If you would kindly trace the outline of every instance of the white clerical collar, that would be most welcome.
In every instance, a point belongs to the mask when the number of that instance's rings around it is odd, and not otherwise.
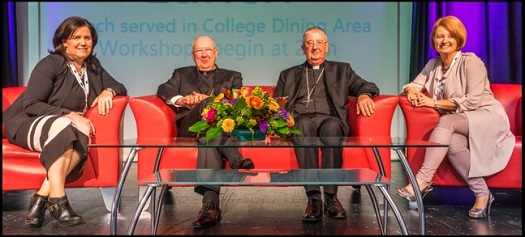
[[[316,65],[311,67],[314,69],[320,69],[320,65]]]
[[[199,69],[199,73],[200,73],[205,76],[206,76],[215,72],[215,69],[214,69],[210,71],[200,71]]]

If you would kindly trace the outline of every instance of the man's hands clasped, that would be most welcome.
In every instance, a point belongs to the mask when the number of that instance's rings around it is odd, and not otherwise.
[[[190,109],[203,100],[209,97],[209,95],[193,92],[192,94],[188,95],[185,96],[177,100],[175,103],[180,106]]]

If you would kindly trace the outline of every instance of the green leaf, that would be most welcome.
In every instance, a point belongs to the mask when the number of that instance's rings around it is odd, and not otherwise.
[[[277,126],[278,128],[285,127],[287,126],[287,122],[282,119],[278,119],[276,120]]]
[[[290,130],[290,132],[296,134],[301,135],[302,133],[300,130],[294,127],[291,127]]]
[[[240,115],[246,118],[251,118],[252,116],[253,111],[250,107],[246,106],[247,107],[243,107],[241,110],[241,114]]]
[[[235,102],[234,107],[236,111],[241,111],[242,109],[247,107],[247,103],[245,98],[237,98],[239,99]]]
[[[196,123],[189,127],[188,131],[193,132],[199,132],[203,131],[209,127],[211,126],[204,120],[201,120],[197,122]]]
[[[277,132],[283,134],[287,134],[289,132],[289,128],[287,127],[280,127],[276,129]]]
[[[239,91],[239,89],[233,88],[231,89],[232,97],[235,98],[239,98],[239,96],[237,91]]]
[[[222,132],[222,128],[219,126],[215,127],[211,127],[206,133],[206,141],[209,142],[209,140],[213,139],[219,136]]]

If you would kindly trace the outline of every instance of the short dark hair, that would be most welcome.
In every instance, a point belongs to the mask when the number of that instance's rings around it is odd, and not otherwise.
[[[59,26],[56,30],[52,39],[54,50],[47,50],[51,54],[59,54],[66,57],[66,50],[64,46],[63,47],[63,42],[70,38],[74,31],[80,27],[87,26],[90,31],[92,39],[92,51],[90,55],[86,58],[86,62],[89,64],[94,56],[95,56],[94,49],[98,41],[98,35],[96,30],[91,23],[87,20],[81,17],[76,16],[72,16],[65,19]]]

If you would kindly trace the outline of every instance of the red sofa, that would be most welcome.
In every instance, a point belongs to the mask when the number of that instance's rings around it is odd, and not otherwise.
[[[496,99],[500,101],[508,114],[512,133],[516,136],[516,144],[507,167],[500,172],[486,178],[487,185],[492,188],[501,188],[522,189],[522,86],[515,84],[491,84],[491,89]],[[400,96],[399,103],[405,118],[407,130],[407,138],[428,140],[431,132],[437,123],[439,118],[439,113],[435,110],[431,108],[420,108],[414,109],[407,100],[405,96]],[[467,184],[454,169],[446,158],[438,169],[433,179],[433,185],[442,186],[468,186]],[[413,171],[419,170],[422,164],[425,152],[425,148],[409,148],[407,151],[407,157]]]
[[[2,124],[3,145],[2,156],[2,191],[27,190],[35,190],[39,189],[45,177],[46,172],[39,159],[39,153],[27,150],[9,143],[6,138],[5,133],[5,125]],[[100,188],[107,210],[111,211],[113,196],[121,170],[122,162],[122,157],[118,148],[90,148],[89,152],[88,161],[85,167],[83,174],[78,180],[66,184],[66,188]],[[116,96],[113,101],[113,108],[110,113],[105,116],[99,115],[96,107],[89,110],[86,116],[92,121],[96,129],[96,135],[92,139],[93,144],[116,144],[120,141],[122,116],[129,99],[127,96]],[[25,87],[22,86],[18,87],[10,87],[2,89],[2,110],[5,110],[9,105],[13,103],[20,94],[25,91]]]
[[[176,115],[171,108],[155,95],[131,97],[129,103],[135,119],[138,139],[149,137],[175,137],[177,133],[175,122]],[[350,110],[349,117],[351,128],[351,136],[375,136],[390,137],[391,131],[391,124],[394,112],[398,104],[399,96],[389,95],[380,95],[374,98],[376,109],[372,117],[356,116],[356,99],[351,97],[348,105]],[[293,148],[279,148],[269,152],[260,148],[240,148],[242,154],[246,157],[250,157],[254,162],[257,169],[288,169],[299,168],[294,153]],[[159,169],[172,168],[181,168],[192,169],[196,167],[197,148],[170,148],[164,150]],[[370,168],[379,173],[379,168],[372,150],[361,148],[345,148],[343,167],[348,168]],[[137,179],[141,179],[153,172],[157,149],[146,148],[138,152],[137,169]],[[379,148],[387,177],[391,177],[391,154],[389,148]],[[263,90],[270,91],[273,86],[262,86]]]

